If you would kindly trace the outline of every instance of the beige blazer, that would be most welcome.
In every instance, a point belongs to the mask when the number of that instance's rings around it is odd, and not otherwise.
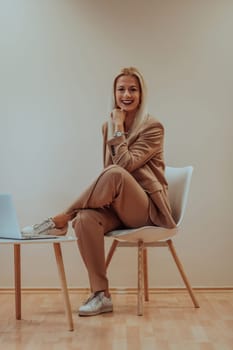
[[[103,126],[102,130],[103,134],[103,155],[104,167],[114,164],[121,166],[129,172],[137,181],[149,196],[151,198],[150,213],[150,218],[155,225],[171,228],[176,226],[172,216],[167,194],[168,185],[164,173],[165,168],[164,159],[164,153],[163,149],[164,145],[164,129],[161,123],[154,118],[148,115],[142,124],[132,133],[118,137],[108,139],[108,123],[106,122]]]

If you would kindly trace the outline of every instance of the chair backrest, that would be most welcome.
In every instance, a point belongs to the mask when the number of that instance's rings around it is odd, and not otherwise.
[[[167,166],[165,172],[166,178],[168,182],[168,193],[171,207],[172,211],[172,215],[178,227],[179,226],[183,218],[185,210],[187,203],[188,197],[191,181],[192,176],[193,168],[192,166],[188,166],[180,168],[176,168]]]

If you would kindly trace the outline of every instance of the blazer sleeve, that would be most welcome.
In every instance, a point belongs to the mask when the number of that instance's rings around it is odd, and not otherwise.
[[[163,152],[163,147],[164,129],[161,123],[155,121],[155,122],[147,124],[141,128],[132,143],[128,143],[125,136],[116,137],[111,139],[107,142],[107,146],[112,159],[113,164],[119,165],[124,168],[131,173],[141,167],[153,157]]]

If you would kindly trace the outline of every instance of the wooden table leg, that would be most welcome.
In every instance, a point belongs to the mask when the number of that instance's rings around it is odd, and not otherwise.
[[[59,276],[60,278],[61,286],[64,298],[65,308],[68,320],[69,330],[72,331],[73,331],[74,327],[73,326],[73,321],[71,309],[71,306],[68,293],[66,278],[65,273],[63,261],[61,248],[60,243],[54,243],[54,250],[57,264]]]
[[[19,320],[21,319],[21,263],[20,244],[14,244],[14,268],[15,288],[15,309],[16,319]]]

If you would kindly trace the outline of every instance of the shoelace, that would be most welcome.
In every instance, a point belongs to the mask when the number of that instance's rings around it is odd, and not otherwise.
[[[101,296],[101,293],[95,294],[94,293],[90,295],[90,297],[82,304],[84,305],[88,304],[90,302],[94,301],[95,299],[99,299],[100,300],[101,299],[100,294]]]
[[[95,294],[94,293],[92,294],[87,298],[89,299],[85,299],[82,304],[85,305],[95,297]]]
[[[52,221],[50,220],[52,219],[48,219],[39,224],[35,224],[34,227],[35,230],[39,230],[38,229],[42,232],[50,228],[53,228],[54,226]]]

